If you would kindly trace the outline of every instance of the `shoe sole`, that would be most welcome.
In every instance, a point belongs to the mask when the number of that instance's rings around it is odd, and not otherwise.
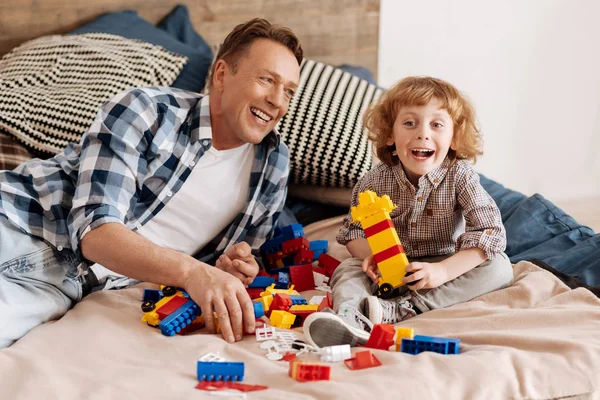
[[[382,307],[379,303],[379,299],[375,296],[369,296],[366,300],[366,309],[367,313],[365,316],[374,324],[381,324],[383,319]]]
[[[353,347],[366,344],[369,338],[370,334],[365,331],[359,330],[348,325],[335,314],[331,314],[319,312],[309,315],[305,321],[304,326],[305,337],[311,345],[319,348],[338,345],[348,344]]]

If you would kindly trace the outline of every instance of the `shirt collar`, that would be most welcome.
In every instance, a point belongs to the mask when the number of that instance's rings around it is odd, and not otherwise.
[[[443,162],[435,169],[426,174],[425,176],[420,178],[420,179],[424,178],[429,180],[429,181],[435,189],[442,182],[446,175],[448,170],[452,164],[452,160],[447,156],[446,156]],[[401,162],[399,162],[394,168],[398,181],[406,186],[410,185],[412,186],[406,175]]]
[[[192,119],[191,117],[192,124],[191,139],[192,143],[202,140],[212,141],[212,134],[210,110],[210,100],[209,95],[204,95],[198,102],[192,113]],[[277,129],[273,129],[263,140],[262,143],[269,145],[271,147],[275,147],[279,146],[281,140],[281,136]]]

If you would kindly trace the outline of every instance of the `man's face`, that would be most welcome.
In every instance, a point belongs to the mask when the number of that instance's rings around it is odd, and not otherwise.
[[[215,90],[219,91],[220,102],[219,113],[220,123],[214,127],[220,131],[212,133],[219,136],[222,148],[232,148],[247,143],[258,144],[275,127],[287,110],[292,96],[297,88],[299,79],[299,65],[293,53],[282,44],[266,39],[258,39],[253,42],[244,54],[239,57],[235,71],[224,60],[220,60],[215,71],[216,76],[211,92]]]

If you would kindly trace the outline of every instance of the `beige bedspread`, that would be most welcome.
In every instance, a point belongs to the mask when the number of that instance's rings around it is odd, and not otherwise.
[[[158,331],[141,322],[140,301],[144,285],[120,291],[101,292],[90,295],[59,321],[48,323],[34,330],[10,348],[0,352],[0,399],[109,399],[182,399],[213,398],[210,394],[196,389],[196,360],[208,352],[218,352],[231,361],[244,361],[246,368],[245,383],[268,385],[268,390],[246,394],[249,398],[262,399],[356,398],[475,399],[543,399],[575,396],[579,398],[600,398],[600,301],[585,289],[571,290],[549,273],[529,263],[515,264],[515,282],[511,287],[447,309],[432,311],[414,318],[402,326],[414,327],[417,334],[461,338],[461,354],[448,356],[426,353],[417,356],[374,350],[383,366],[361,371],[350,371],[343,363],[333,364],[331,381],[300,383],[287,376],[288,366],[285,362],[268,360],[253,336],[235,344],[227,344],[219,336],[200,333],[182,337],[165,337]],[[307,226],[306,232],[310,239],[334,237],[339,219]],[[344,248],[333,245],[330,252],[339,257],[346,255]]]

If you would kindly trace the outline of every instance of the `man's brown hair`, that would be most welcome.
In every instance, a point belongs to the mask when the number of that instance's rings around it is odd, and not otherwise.
[[[209,87],[212,85],[212,79],[217,61],[221,59],[225,60],[232,68],[233,72],[235,73],[239,59],[256,39],[267,39],[281,44],[288,48],[293,54],[300,66],[303,59],[303,50],[296,35],[289,28],[278,25],[274,25],[262,18],[255,18],[237,26],[229,33],[220,47],[211,67],[208,81]]]

